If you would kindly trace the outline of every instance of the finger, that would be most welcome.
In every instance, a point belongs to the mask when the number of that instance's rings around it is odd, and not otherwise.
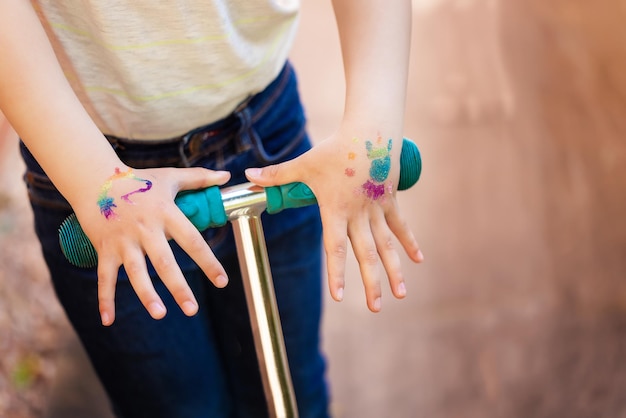
[[[154,288],[152,281],[148,273],[144,255],[139,249],[129,249],[125,251],[126,256],[124,260],[124,267],[134,290],[143,305],[147,310],[152,318],[156,319],[160,319],[164,317],[167,311],[161,299]]]
[[[326,256],[329,290],[334,300],[339,301],[343,300],[345,284],[345,270],[347,255],[347,224],[345,220],[340,220],[330,216],[325,216],[325,212],[322,208],[321,215],[324,227],[323,238],[323,243]]]
[[[195,262],[214,285],[219,288],[225,287],[228,283],[228,278],[225,270],[213,253],[210,247],[199,232],[187,218],[180,211],[172,211],[168,220],[168,225],[173,225],[173,227],[168,227],[169,234],[177,243]]]
[[[371,223],[373,236],[375,241],[377,250],[385,270],[387,274],[392,292],[396,298],[404,298],[406,295],[406,288],[402,270],[401,261],[398,253],[395,247],[395,239],[387,224],[383,214],[379,211],[377,215],[373,215]]]
[[[97,270],[98,282],[98,295],[99,309],[102,325],[107,326],[112,325],[115,319],[115,293],[120,263],[114,263],[103,254],[99,258]]]
[[[150,237],[145,242],[149,243],[146,247],[146,251],[157,273],[184,313],[188,316],[192,316],[196,314],[198,310],[198,304],[175,258],[167,241],[163,235]]]
[[[388,226],[394,235],[395,235],[407,254],[414,262],[419,263],[423,261],[424,257],[420,249],[417,241],[410,227],[405,219],[401,215],[396,203],[392,208],[388,210],[385,214]]]
[[[216,171],[200,167],[191,167],[193,168],[173,169],[171,170],[175,173],[178,184],[179,190],[194,190],[208,187],[216,185],[224,185],[230,178],[230,173],[226,171]]]
[[[381,308],[381,286],[380,282],[381,268],[381,263],[376,244],[372,235],[368,217],[362,216],[351,222],[348,226],[348,235],[352,244],[359,266],[365,290],[368,308],[373,312],[379,312]]]
[[[295,158],[295,159],[285,162],[260,168],[249,168],[245,170],[245,174],[248,180],[258,185],[266,187],[271,186],[287,184],[301,180],[300,176],[302,164],[302,157]]]

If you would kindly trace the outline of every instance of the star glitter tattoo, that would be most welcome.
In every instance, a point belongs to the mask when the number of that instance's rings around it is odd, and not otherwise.
[[[118,206],[116,205],[113,197],[109,196],[109,193],[113,186],[114,180],[128,179],[143,182],[145,183],[145,187],[140,188],[130,192],[121,196],[122,200],[130,204],[134,204],[130,199],[131,194],[148,192],[152,187],[152,181],[140,178],[134,175],[130,167],[127,172],[122,172],[119,168],[115,168],[115,173],[105,181],[100,190],[97,203],[100,209],[101,214],[107,219],[115,219],[117,215],[113,209]]]
[[[393,142],[390,138],[386,146],[379,147],[375,147],[371,141],[366,141],[367,156],[371,161],[370,172],[369,170],[370,178],[362,185],[362,189],[366,196],[373,200],[377,200],[381,198],[389,187],[385,183],[389,174],[391,166],[391,151]],[[382,142],[379,136],[378,144]]]

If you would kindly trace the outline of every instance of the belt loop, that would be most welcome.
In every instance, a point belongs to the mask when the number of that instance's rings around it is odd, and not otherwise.
[[[238,109],[235,114],[239,120],[240,124],[237,134],[236,138],[237,142],[236,146],[237,148],[237,152],[240,152],[249,149],[251,145],[251,140],[250,136],[253,134],[252,119],[251,114],[249,107],[245,107],[241,109]]]
[[[186,168],[191,167],[191,165],[187,157],[186,152],[186,147],[192,134],[193,133],[188,133],[181,138],[178,149],[180,158],[181,160],[182,166]]]

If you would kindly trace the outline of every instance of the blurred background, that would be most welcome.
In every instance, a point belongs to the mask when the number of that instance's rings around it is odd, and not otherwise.
[[[398,197],[427,259],[417,267],[404,258],[408,295],[404,301],[395,301],[386,288],[381,314],[368,312],[355,262],[351,261],[345,300],[336,304],[327,295],[323,329],[335,418],[406,417],[626,417],[626,219],[626,0],[414,0],[414,24],[406,132],[421,148],[425,171],[418,185]],[[14,134],[0,121],[0,384],[0,417],[19,418],[110,417],[104,397],[52,291],[32,229]],[[300,34],[293,53],[314,140],[319,141],[332,132],[341,117],[343,82],[340,56],[330,1],[304,1]]]

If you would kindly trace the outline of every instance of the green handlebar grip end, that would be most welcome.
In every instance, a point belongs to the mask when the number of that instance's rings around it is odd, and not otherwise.
[[[301,207],[311,205],[317,202],[315,195],[307,185],[303,183],[297,182],[279,186],[273,186],[265,188],[266,196],[266,211],[270,214],[274,214],[279,212],[284,209]]]
[[[178,207],[199,231],[203,231],[209,228],[222,226],[226,224],[228,219],[223,204],[220,189],[216,185],[208,188],[199,190],[185,191],[177,195],[175,202]]]
[[[97,252],[82,229],[75,214],[71,214],[62,223],[59,230],[59,238],[61,249],[67,260],[74,266],[82,268],[92,268],[97,266],[98,260]]]
[[[421,174],[422,166],[422,162],[420,152],[416,144],[407,138],[404,138],[400,157],[400,167],[401,167],[399,179],[398,190],[406,190],[410,188],[418,181]]]

